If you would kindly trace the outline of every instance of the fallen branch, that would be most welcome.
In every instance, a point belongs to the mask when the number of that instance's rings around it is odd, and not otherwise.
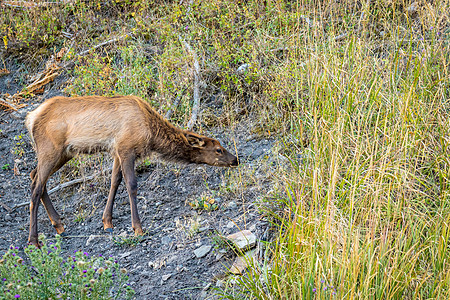
[[[48,191],[48,195],[50,195],[58,191],[76,184],[85,182],[91,180],[95,178],[100,174],[97,173],[83,178],[79,178],[66,182],[55,187]],[[14,206],[11,210],[12,211],[13,211],[18,208],[29,205],[31,203],[29,202],[24,202]],[[106,171],[110,171],[113,169],[111,168],[104,170]]]
[[[120,36],[107,41],[101,43],[89,49],[83,51],[77,54],[77,56],[83,56],[87,54],[91,51],[103,46],[119,41],[129,36],[131,34],[126,34],[121,36]]]
[[[16,205],[10,210],[13,211],[18,208],[26,206],[30,204],[30,202],[24,202],[22,203],[21,203],[17,205]]]
[[[24,88],[22,92],[16,93],[13,97],[13,99],[18,99],[27,94],[32,93],[50,82],[51,82],[60,74],[57,72],[55,73],[48,73],[41,79],[34,82],[28,86]]]
[[[76,184],[91,180],[98,176],[97,174],[93,174],[95,175],[91,175],[84,178],[79,178],[66,182],[55,187],[48,191],[49,196],[50,195],[58,191]]]
[[[11,109],[15,111],[17,111],[17,108],[14,107],[13,104],[8,102],[8,101],[1,98],[0,99],[0,106],[5,107],[7,108],[5,109]]]
[[[21,99],[28,94],[34,93],[34,92],[38,93],[43,92],[44,86],[55,79],[59,74],[57,71],[61,68],[57,63],[60,59],[59,55],[63,55],[65,48],[62,48],[55,59],[53,56],[46,64],[45,70],[35,75],[31,79],[32,83],[26,87],[22,89],[22,91],[17,93],[10,97],[13,101],[17,101]]]
[[[6,6],[14,8],[29,9],[39,7],[44,7],[52,5],[65,5],[72,2],[70,1],[54,1],[40,2],[38,3],[30,1],[6,1],[3,3],[1,3],[1,6]]]
[[[192,55],[194,62],[194,77],[193,98],[193,102],[192,115],[187,125],[187,130],[192,130],[193,127],[197,120],[198,115],[200,108],[200,103],[199,82],[199,78],[200,68],[196,54],[188,43],[181,38],[181,36],[178,36],[178,37],[180,41],[185,47],[187,49],[188,53]]]
[[[0,206],[1,206],[10,213],[11,211],[12,213],[12,209],[7,205],[1,201],[0,202]]]

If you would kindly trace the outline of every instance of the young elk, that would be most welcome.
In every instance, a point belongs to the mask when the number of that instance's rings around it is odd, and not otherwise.
[[[37,212],[40,199],[41,200],[54,227],[59,235],[65,232],[60,217],[54,208],[47,192],[46,185],[48,178],[78,153],[88,154],[105,151],[110,152],[114,159],[110,191],[102,219],[106,231],[113,232],[112,213],[114,198],[123,175],[130,200],[132,226],[136,235],[142,235],[143,231],[136,206],[137,184],[134,168],[135,160],[140,157],[144,157],[156,152],[164,160],[188,163],[205,164],[222,167],[238,166],[238,159],[222,147],[217,140],[176,128],[162,117],[140,98],[132,96],[105,97],[91,96],[74,98],[56,97],[49,99],[27,115],[26,125],[34,142],[38,161],[37,168],[31,172],[31,193],[29,243],[39,247],[37,229]]]

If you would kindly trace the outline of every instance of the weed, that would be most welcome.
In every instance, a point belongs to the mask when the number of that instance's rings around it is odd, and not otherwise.
[[[217,232],[215,232],[208,234],[208,235],[212,242],[212,245],[213,243],[215,249],[231,249],[232,247],[232,245],[228,239],[227,239],[222,235]]]
[[[10,170],[10,164],[5,164],[2,166],[2,170]]]
[[[110,258],[96,257],[90,257],[88,253],[81,251],[75,252],[73,256],[61,257],[61,238],[57,235],[55,243],[48,242],[41,235],[42,248],[38,249],[34,246],[28,246],[24,251],[29,260],[29,264],[19,256],[18,247],[11,246],[9,250],[5,253],[0,261],[0,294],[7,299],[19,298],[24,299],[35,299],[39,298],[52,299],[101,299],[122,298],[131,299],[135,292],[127,283],[128,277],[125,270],[120,268],[118,264]]]
[[[119,246],[124,246],[133,247],[137,245],[142,242],[145,238],[144,236],[135,236],[133,235],[129,236],[125,236],[117,235],[119,236],[114,236],[113,239],[114,244],[118,245]]]
[[[23,139],[22,133],[18,135],[14,136],[15,145],[12,150],[12,153],[19,158],[22,157],[25,152],[24,148],[23,147],[25,143],[25,142]]]
[[[191,207],[198,210],[202,210],[211,211],[215,210],[219,207],[218,206],[214,197],[206,193],[205,193],[200,196],[200,197],[195,199],[188,203]]]
[[[189,228],[187,234],[188,238],[192,238],[194,236],[198,233],[200,228],[200,224],[198,216],[197,216],[190,219],[189,220]]]

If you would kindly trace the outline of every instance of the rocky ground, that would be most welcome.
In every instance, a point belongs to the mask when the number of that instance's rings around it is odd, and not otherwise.
[[[143,226],[147,233],[142,241],[137,242],[132,239],[131,219],[127,193],[123,183],[119,189],[114,208],[114,219],[115,229],[113,237],[103,231],[101,216],[108,194],[111,163],[108,156],[82,157],[68,164],[51,178],[48,184],[49,190],[71,180],[96,174],[93,179],[61,189],[50,195],[57,210],[62,216],[69,237],[63,240],[63,251],[68,254],[80,249],[94,255],[112,255],[129,271],[131,285],[136,290],[136,299],[197,299],[214,298],[214,287],[223,283],[223,279],[236,255],[221,243],[221,236],[247,229],[261,239],[268,227],[258,210],[258,203],[271,189],[272,171],[276,167],[271,154],[274,146],[273,139],[262,139],[252,135],[250,123],[242,122],[231,130],[217,128],[204,134],[217,138],[229,149],[236,149],[242,164],[238,169],[227,169],[196,165],[177,165],[161,162],[143,163],[137,168],[139,189],[138,194],[138,206]],[[28,204],[30,196],[30,184],[29,173],[36,165],[36,159],[24,123],[25,114],[45,99],[61,93],[56,85],[39,100],[31,99],[28,106],[16,112],[0,111],[0,251],[4,251],[12,244],[23,248],[27,243],[29,220]],[[38,230],[51,240],[55,233],[41,205],[38,217]],[[193,209],[189,204],[202,199],[213,199],[218,206],[216,210]],[[212,246],[205,255],[193,251],[203,246]],[[4,90],[8,88],[5,83],[9,78],[0,79]]]

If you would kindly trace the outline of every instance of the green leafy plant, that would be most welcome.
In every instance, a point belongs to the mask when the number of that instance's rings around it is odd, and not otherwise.
[[[203,195],[196,199],[195,199],[188,203],[192,208],[200,210],[212,211],[217,209],[219,207],[218,206],[214,197],[208,194],[203,194]]]
[[[23,147],[25,143],[25,142],[23,139],[22,133],[14,137],[15,142],[15,146],[13,147],[12,151],[16,156],[21,157],[22,157],[25,152],[24,148]]]
[[[135,292],[127,283],[128,278],[126,269],[120,268],[117,262],[111,258],[97,257],[91,257],[88,253],[81,251],[75,252],[73,256],[63,257],[61,253],[61,238],[57,234],[55,243],[48,242],[43,236],[39,236],[42,243],[40,250],[34,246],[29,246],[24,249],[27,259],[20,257],[18,247],[11,246],[0,261],[0,298],[5,299],[119,299],[131,299]]]
[[[145,238],[144,236],[133,236],[135,235],[127,236],[122,236],[118,235],[120,236],[115,236],[113,237],[113,241],[116,245],[121,246],[129,246],[133,247],[137,245],[142,242]]]

